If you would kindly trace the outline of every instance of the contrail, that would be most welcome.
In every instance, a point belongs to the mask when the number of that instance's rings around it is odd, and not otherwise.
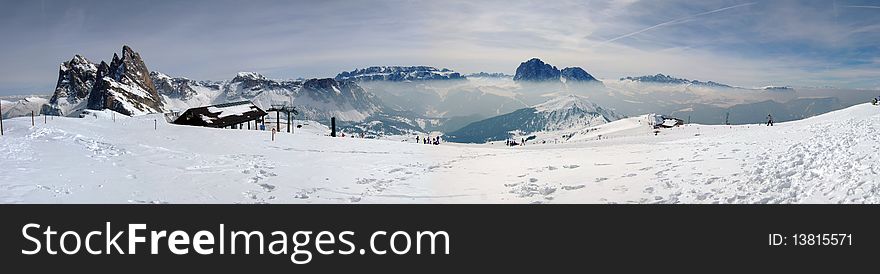
[[[850,8],[861,8],[876,9],[880,9],[880,6],[868,6],[860,5],[862,6],[856,5],[849,5],[845,6],[841,6],[841,7]]]
[[[756,2],[751,2],[718,9],[697,14],[688,16],[665,22],[649,27],[630,33],[607,40],[602,43],[603,44],[611,42],[638,34],[660,27],[664,26],[678,23],[686,21],[697,17],[720,12],[727,10],[756,4]]]

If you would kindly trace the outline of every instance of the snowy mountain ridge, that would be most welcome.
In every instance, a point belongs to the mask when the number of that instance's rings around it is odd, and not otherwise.
[[[436,80],[462,80],[466,79],[463,75],[459,73],[446,68],[439,69],[434,67],[426,66],[374,66],[366,68],[339,73],[335,78],[340,81],[344,81],[348,80],[355,81],[413,81]]]
[[[562,95],[540,104],[532,106],[537,112],[551,112],[572,109],[576,109],[591,112],[600,112],[602,108],[585,97],[572,94],[567,95]]]
[[[732,86],[711,81],[705,82],[696,80],[692,80],[681,78],[677,78],[669,75],[659,74],[654,75],[650,75],[633,77],[628,77],[620,78],[620,81],[628,81],[648,83],[672,84],[695,85],[722,88],[735,88]]]
[[[542,115],[543,127],[535,131],[551,131],[594,126],[602,124],[623,118],[623,116],[619,115],[610,109],[599,106],[585,97],[571,94],[573,95],[563,95],[541,104],[532,107],[536,114]]]
[[[448,139],[453,142],[472,143],[480,143],[501,140],[516,136],[530,135],[537,132],[568,130],[573,130],[600,125],[623,118],[612,110],[604,108],[592,102],[586,97],[571,94],[557,97],[546,102],[527,108],[520,109],[510,113],[493,117],[472,123],[458,130],[448,133]]]

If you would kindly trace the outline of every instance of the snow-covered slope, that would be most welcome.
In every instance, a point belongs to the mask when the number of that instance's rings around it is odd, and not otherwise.
[[[584,97],[570,94],[559,96],[544,103],[480,121],[472,123],[456,131],[449,133],[448,139],[455,142],[472,143],[479,143],[498,140],[504,140],[510,137],[517,137],[532,134],[536,132],[568,130],[575,130],[603,124],[622,117],[611,110],[597,105]]]
[[[416,144],[413,140],[393,141],[325,137],[319,128],[277,134],[274,142],[266,131],[217,129],[170,125],[157,115],[127,117],[105,111],[82,119],[60,117],[32,127],[27,117],[4,120],[5,135],[0,138],[0,202],[7,203],[880,203],[880,107],[864,104],[799,121],[780,123],[772,127],[760,125],[721,126],[689,125],[654,132],[643,129],[642,115],[598,126],[609,138],[507,147],[502,144],[467,145],[445,143],[439,146]],[[158,130],[153,130],[154,119],[159,121]]]

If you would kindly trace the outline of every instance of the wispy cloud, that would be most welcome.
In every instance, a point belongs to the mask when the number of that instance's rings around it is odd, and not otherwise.
[[[880,9],[880,6],[859,5],[858,5],[845,5],[840,7],[849,8],[857,8],[874,9]]]
[[[712,14],[720,12],[727,10],[753,5],[756,3],[754,2],[751,3],[747,3],[726,7],[700,13],[679,18],[674,20],[668,21],[661,23],[633,32],[629,33],[609,39],[603,42],[603,44],[612,42],[635,35],[661,27],[676,24],[687,22],[692,20],[698,17]]]

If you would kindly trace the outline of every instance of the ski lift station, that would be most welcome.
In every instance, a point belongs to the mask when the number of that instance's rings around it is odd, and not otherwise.
[[[175,124],[219,128],[237,128],[246,123],[250,126],[250,121],[257,121],[262,119],[268,113],[249,101],[240,101],[188,109],[172,122]]]

